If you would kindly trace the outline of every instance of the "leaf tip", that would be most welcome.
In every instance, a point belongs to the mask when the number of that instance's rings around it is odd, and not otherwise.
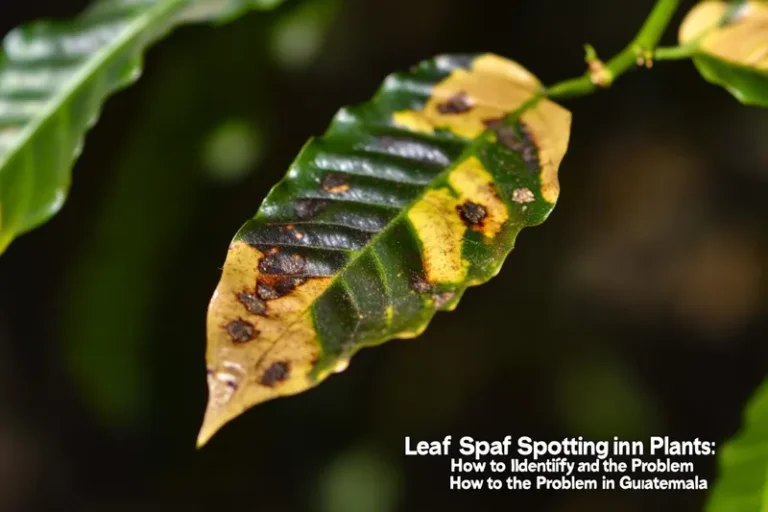
[[[227,423],[239,414],[239,412],[233,413],[228,413],[227,409],[219,406],[215,399],[209,398],[206,408],[203,421],[197,436],[196,447],[199,449],[206,445],[213,436]],[[213,394],[215,391],[209,388],[209,391]]]
[[[203,448],[218,430],[223,426],[225,422],[221,421],[220,415],[212,405],[213,405],[209,399],[204,416],[203,422],[198,433],[196,444],[197,449]]]
[[[209,396],[202,424],[199,431],[197,439],[197,449],[202,448],[223,426],[242,412],[242,408],[239,408],[230,402],[236,388],[233,378],[230,374],[223,372],[213,374],[209,369],[208,376],[208,388]]]

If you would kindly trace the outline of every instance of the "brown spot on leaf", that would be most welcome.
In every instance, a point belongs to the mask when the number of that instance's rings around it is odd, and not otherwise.
[[[486,208],[482,205],[469,201],[467,201],[456,207],[463,221],[469,226],[478,226],[482,225],[482,221],[487,217],[488,213]]]
[[[483,121],[486,127],[494,131],[497,135],[498,140],[506,147],[519,154],[531,171],[535,172],[539,170],[538,149],[536,142],[527,126],[521,122],[518,123],[518,131],[514,126],[503,124],[503,118],[491,118]]]
[[[418,273],[412,273],[410,277],[410,283],[411,289],[419,293],[425,293],[431,290],[431,285],[422,274]]]
[[[257,293],[258,297],[265,301],[277,299],[288,294],[296,288],[308,280],[304,277],[290,277],[278,275],[264,275],[259,278],[257,285]]]
[[[330,203],[330,201],[325,199],[305,198],[297,200],[294,204],[294,209],[299,220],[308,220],[313,218],[325,209]]]
[[[275,289],[263,282],[259,282],[257,285],[257,293],[260,298],[264,300],[273,300],[278,298],[281,296]]]
[[[455,292],[449,291],[445,291],[447,292],[440,293],[433,296],[434,304],[438,309],[442,307],[449,302],[455,297]]]
[[[290,373],[290,365],[286,362],[275,362],[265,371],[261,378],[260,383],[265,386],[272,387],[279,382],[281,382],[287,379]]]
[[[436,108],[440,114],[448,115],[453,114],[459,114],[464,113],[472,109],[472,104],[470,99],[466,92],[462,91],[449,98],[446,102],[437,104]]]
[[[383,149],[387,149],[391,147],[395,144],[396,140],[393,136],[389,135],[384,135],[378,138],[378,142],[381,148]]]
[[[261,274],[267,274],[290,275],[300,274],[306,267],[306,261],[300,254],[287,254],[277,251],[271,252],[259,262],[258,269]]]
[[[521,140],[524,146],[522,156],[524,161],[530,166],[534,166],[538,169],[539,165],[538,154],[538,147],[534,138],[527,125],[520,123]]]
[[[251,292],[246,291],[238,294],[238,301],[245,306],[248,311],[254,314],[261,315],[266,315],[266,306],[263,300],[261,299],[255,294]]]
[[[500,142],[510,149],[516,152],[521,153],[525,150],[525,146],[515,132],[512,126],[504,126],[502,125],[495,129]]]
[[[325,175],[324,175],[321,181],[321,185],[325,191],[332,193],[342,193],[346,191],[350,188],[348,181],[348,177],[346,175],[337,173],[330,173]]]
[[[241,319],[240,319],[229,322],[226,327],[226,331],[230,336],[233,342],[240,344],[241,343],[245,343],[253,339],[257,335],[257,331],[254,325]]]

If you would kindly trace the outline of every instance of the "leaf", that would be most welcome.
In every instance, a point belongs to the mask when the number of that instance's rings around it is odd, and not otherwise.
[[[454,309],[465,288],[485,282],[497,273],[521,229],[545,221],[560,193],[556,172],[568,146],[571,113],[540,96],[543,88],[537,79],[518,64],[491,54],[476,56],[441,56],[418,65],[409,72],[390,75],[371,102],[339,111],[324,136],[308,141],[282,181],[273,188],[254,217],[239,230],[229,248],[221,279],[211,301],[207,318],[209,403],[197,443],[202,446],[221,426],[255,404],[306,390],[346,367],[355,351],[396,338],[413,338],[423,331],[436,311]]]
[[[79,155],[84,134],[97,118],[102,104],[109,94],[135,81],[140,76],[142,54],[147,45],[163,36],[175,26],[183,22],[199,20],[221,21],[231,19],[246,9],[272,7],[282,0],[100,0],[75,20],[68,23],[38,22],[13,30],[4,40],[4,54],[0,56],[0,254],[15,237],[36,227],[49,219],[62,207],[69,188],[72,162]]]
[[[714,487],[706,508],[707,512],[760,512],[768,510],[768,381],[765,381],[752,399],[746,410],[744,425],[741,432],[719,449],[719,479]]]
[[[761,106],[768,106],[768,0],[755,0],[732,3],[714,0],[707,0],[696,5],[686,17],[680,29],[679,37],[681,44],[695,46],[693,60],[699,71],[706,80],[726,88],[742,103]]]

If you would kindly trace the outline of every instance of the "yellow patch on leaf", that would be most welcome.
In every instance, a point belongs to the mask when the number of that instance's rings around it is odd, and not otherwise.
[[[406,110],[396,112],[393,116],[394,123],[413,131],[431,134],[437,129],[447,129],[459,136],[469,139],[476,138],[486,130],[488,125],[519,109],[542,93],[542,86],[536,77],[517,63],[492,54],[485,54],[475,59],[470,70],[457,68],[445,79],[433,87],[431,96],[421,110]],[[541,98],[523,113],[520,120],[527,125],[537,150],[537,154],[541,167],[541,196],[550,203],[555,203],[559,194],[557,171],[567,149],[571,119],[570,112],[545,98]]]
[[[538,149],[538,156],[541,168],[540,180],[541,194],[544,200],[552,204],[556,203],[559,193],[558,169],[567,151],[570,134],[571,116],[570,112],[557,104],[547,100],[542,99],[532,108],[524,112],[520,119],[527,127]]]
[[[269,257],[246,243],[238,241],[231,244],[225,263],[221,279],[209,306],[207,324],[207,355],[209,401],[198,439],[198,445],[202,446],[223,425],[257,403],[303,391],[315,384],[309,377],[312,365],[321,352],[309,308],[312,303],[330,284],[332,278],[315,278],[295,280],[295,287],[280,296],[272,288],[270,294],[260,290],[258,282],[268,286],[278,278],[291,279],[291,276],[260,275],[259,264],[265,257]]]
[[[459,200],[451,194],[448,188],[442,188],[437,190],[430,190],[415,204],[408,210],[408,218],[422,243],[422,255],[426,276],[430,282],[445,283],[454,283],[461,282],[467,274],[467,262],[462,259],[463,238],[466,228],[458,212]]]
[[[394,316],[394,308],[392,305],[388,305],[385,311],[386,320],[388,327],[392,323]]]
[[[498,194],[492,177],[484,168],[480,160],[475,157],[470,157],[462,162],[449,174],[448,179],[452,187],[459,195],[459,209],[469,201],[473,208],[480,208],[480,219],[470,227],[480,232],[487,238],[493,238],[500,230],[503,224],[508,218],[508,212],[506,206]]]
[[[540,91],[541,86],[537,79],[520,65],[492,54],[487,54],[474,59],[471,70],[460,68],[453,70],[449,77],[433,87],[432,94],[423,109],[418,111],[401,111],[394,114],[394,122],[417,132],[431,133],[437,128],[445,128],[460,136],[470,139],[477,137],[486,129],[486,121],[499,118],[518,109]]]
[[[721,22],[732,7],[725,1],[707,0],[696,5],[686,17],[679,31],[679,39],[682,44],[696,42],[700,51],[726,61],[760,70],[768,70],[768,2],[760,1],[749,1],[739,6],[727,24],[721,26]]]

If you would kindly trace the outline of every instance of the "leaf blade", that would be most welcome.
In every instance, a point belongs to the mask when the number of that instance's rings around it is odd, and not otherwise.
[[[740,432],[719,449],[719,478],[706,505],[707,512],[755,512],[768,510],[768,381],[763,383],[748,404],[744,417],[744,424]]]
[[[108,96],[136,81],[141,73],[141,58],[146,47],[182,22],[229,19],[244,9],[272,6],[259,1],[231,0],[216,2],[205,0],[99,0],[71,23],[34,22],[11,31],[4,40],[4,51],[0,59],[0,254],[17,235],[37,227],[59,211],[65,200],[71,181],[70,170],[82,147],[84,135],[98,117],[102,104]]]
[[[361,348],[421,334],[437,310],[452,310],[467,287],[483,283],[498,272],[522,227],[544,222],[558,197],[557,169],[567,149],[571,113],[541,97],[541,83],[519,65],[491,54],[476,56],[442,56],[422,63],[409,72],[392,74],[369,103],[340,110],[325,134],[306,143],[284,179],[271,190],[255,217],[241,228],[229,249],[221,280],[210,303],[207,328],[209,404],[197,444],[202,445],[224,424],[257,403],[306,390],[347,365],[351,356]]]
[[[693,61],[702,76],[708,81],[725,88],[741,102],[749,105],[768,106],[768,2],[761,0],[751,0],[742,2],[730,3],[719,0],[706,0],[696,5],[686,17],[680,28],[679,37],[681,44],[695,46]]]

